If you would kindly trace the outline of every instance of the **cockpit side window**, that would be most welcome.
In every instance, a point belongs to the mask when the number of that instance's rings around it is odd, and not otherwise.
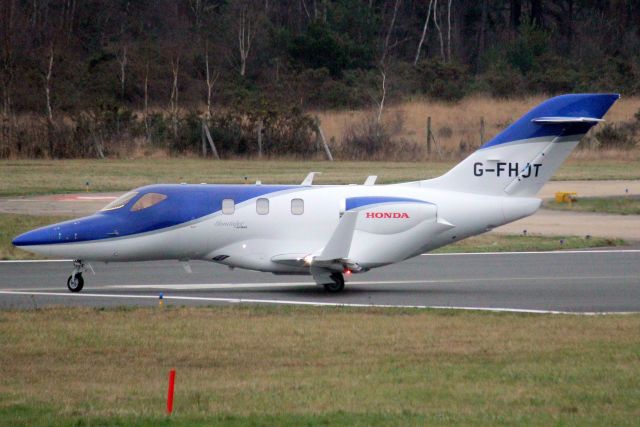
[[[101,211],[106,211],[113,210],[121,208],[127,204],[133,198],[139,194],[133,191],[125,194],[116,199],[105,206]]]
[[[131,211],[134,212],[142,210],[153,206],[161,202],[167,198],[167,196],[163,194],[155,193],[148,193],[144,195],[132,206]]]

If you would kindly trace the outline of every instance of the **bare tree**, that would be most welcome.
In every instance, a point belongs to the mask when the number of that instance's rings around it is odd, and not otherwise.
[[[479,59],[483,52],[484,54],[485,47],[486,29],[488,16],[487,5],[487,0],[482,0],[481,9],[481,17],[479,33],[478,42],[478,48],[477,63],[479,67],[480,62]]]
[[[120,66],[120,94],[124,99],[125,91],[126,72],[127,60],[128,62],[127,53],[127,46],[128,45],[124,44],[121,51],[121,55],[116,58]]]
[[[198,30],[201,26],[203,7],[203,1],[201,0],[189,0],[189,4],[194,15],[195,21],[194,25]]]
[[[434,0],[433,17],[434,24],[439,36],[440,48],[441,56],[443,61],[446,61],[446,59],[444,51],[444,45],[442,33],[438,22],[437,3],[438,0]]]
[[[180,67],[180,55],[179,53],[174,56],[172,56],[171,60],[172,74],[173,78],[172,83],[172,87],[170,99],[170,111],[172,119],[174,137],[177,138],[178,136],[178,124],[179,94],[178,79]]]
[[[380,100],[376,101],[378,105],[378,113],[376,119],[378,125],[381,121],[384,108],[384,104],[386,97],[386,81],[387,77],[386,66],[386,61],[391,47],[390,42],[391,35],[393,31],[397,17],[398,11],[402,0],[395,0],[392,17],[389,26],[384,42],[381,57],[379,62],[379,66],[381,78],[381,91]]]
[[[48,65],[47,70],[43,77],[46,101],[47,116],[49,123],[53,123],[53,116],[51,100],[51,90],[52,74],[54,62],[55,53],[54,44],[52,43],[49,49],[48,54]]]
[[[219,76],[219,72],[216,72],[212,79],[209,61],[209,55],[207,46],[205,46],[205,60],[206,74],[207,96],[207,118],[211,118],[211,114],[212,110],[211,102],[212,90]]]
[[[311,20],[311,14],[308,8],[305,0],[300,0],[300,3],[305,12],[306,15],[308,20]]]
[[[2,36],[2,51],[0,75],[2,87],[3,118],[8,119],[12,104],[11,97],[11,87],[15,72],[14,55],[16,28],[15,24],[16,6],[15,0],[3,2],[0,12],[0,23],[3,29],[0,33]]]
[[[15,74],[15,64],[14,49],[20,49],[15,46],[17,33],[16,16],[18,12],[16,9],[16,0],[10,0],[3,3],[0,7],[0,35],[1,39],[0,76],[2,96],[2,121],[0,124],[0,156],[5,157],[9,154],[13,131],[15,128],[15,116],[12,117],[12,87]]]
[[[414,61],[414,65],[417,65],[420,57],[421,51],[422,46],[424,42],[426,36],[431,15],[431,11],[434,0],[429,0],[427,15],[424,22],[422,34],[417,48],[415,57]]]
[[[392,34],[397,16],[398,10],[402,0],[395,0],[392,18],[384,41],[380,63],[383,64],[385,63],[388,52],[389,51],[391,34]]]
[[[451,10],[452,0],[448,0],[447,11],[447,61],[451,62]]]
[[[381,92],[380,101],[378,101],[378,112],[376,120],[377,120],[377,123],[380,123],[382,117],[384,106],[386,95],[386,75],[385,71],[383,67],[380,67],[381,79]]]
[[[150,128],[149,124],[148,115],[148,108],[149,92],[148,88],[149,78],[149,64],[148,61],[145,65],[144,89],[144,105],[143,116],[145,128],[145,133],[147,140],[151,140]]]
[[[240,15],[238,25],[238,37],[240,60],[240,75],[245,77],[246,69],[246,63],[250,52],[253,34],[252,31],[252,23],[253,19],[246,6],[243,6],[240,11]]]

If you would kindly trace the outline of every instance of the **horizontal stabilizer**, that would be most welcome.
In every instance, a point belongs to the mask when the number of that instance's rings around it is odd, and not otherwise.
[[[541,124],[561,124],[584,123],[591,123],[596,124],[600,122],[604,122],[604,119],[592,117],[563,117],[558,116],[554,117],[540,117],[530,120],[534,123]]]

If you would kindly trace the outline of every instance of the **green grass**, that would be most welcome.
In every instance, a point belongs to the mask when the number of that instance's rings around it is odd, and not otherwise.
[[[553,200],[544,202],[544,207],[548,209],[581,212],[590,212],[614,214],[625,215],[640,215],[640,196],[622,196],[618,197],[581,197],[572,203],[557,203]]]
[[[122,191],[146,184],[187,182],[192,183],[245,183],[244,176],[250,184],[260,179],[264,184],[299,184],[310,171],[323,172],[314,179],[315,183],[334,184],[363,183],[367,175],[379,175],[378,183],[390,183],[413,180],[440,175],[451,167],[450,163],[349,162],[257,160],[247,161],[240,160],[218,161],[189,158],[167,159],[101,160],[15,161],[0,161],[0,196],[60,193],[85,191],[87,181],[92,191]]]
[[[621,239],[593,237],[589,239],[576,236],[559,237],[539,236],[504,235],[491,233],[473,237],[438,249],[434,253],[477,252],[526,251],[540,251],[626,245],[625,241]],[[0,214],[0,260],[40,259],[41,257],[19,249],[11,245],[12,239],[22,233],[43,226],[71,219],[63,216],[35,216],[11,214]]]
[[[554,175],[552,180],[562,181],[565,180],[635,180],[640,179],[640,160],[633,160],[591,159],[587,160],[583,159],[578,160],[574,159],[568,159]]]
[[[491,233],[472,237],[450,245],[439,248],[433,253],[453,253],[476,252],[513,252],[536,251],[547,251],[569,249],[583,249],[587,248],[621,246],[627,244],[623,239],[595,237],[567,236],[560,237],[554,236],[530,235],[525,236],[521,235],[506,235]]]
[[[146,184],[179,182],[200,183],[243,183],[246,175],[248,183],[260,180],[266,184],[277,183],[292,184],[301,182],[309,171],[324,172],[314,181],[321,184],[362,183],[368,175],[379,175],[378,183],[392,183],[437,177],[449,169],[457,162],[346,162],[264,160],[238,160],[218,161],[189,158],[173,158],[169,159],[100,160],[26,160],[0,161],[0,196],[7,196],[75,192],[84,191],[89,181],[91,191],[123,191]],[[562,166],[554,178],[559,180],[640,179],[640,161],[594,160],[570,161]]]
[[[60,308],[28,311],[0,311],[0,334],[3,343],[0,355],[0,418],[5,425],[248,425],[515,425],[635,425],[640,414],[640,315],[582,316],[560,315],[527,315],[445,311],[243,306],[230,307],[182,308],[167,306],[163,308],[109,309]],[[175,411],[170,420],[164,415],[167,375],[171,368],[177,369]]]

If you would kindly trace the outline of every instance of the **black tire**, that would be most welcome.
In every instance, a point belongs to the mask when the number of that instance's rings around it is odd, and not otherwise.
[[[82,278],[82,273],[78,273],[74,275],[76,276],[70,276],[69,277],[67,281],[67,285],[68,289],[72,292],[79,292],[83,289],[84,283],[83,276]],[[75,277],[75,280],[73,280],[74,278]]]
[[[344,276],[340,273],[333,273],[331,276],[332,282],[323,285],[326,291],[330,293],[338,293],[344,290],[345,285]]]

